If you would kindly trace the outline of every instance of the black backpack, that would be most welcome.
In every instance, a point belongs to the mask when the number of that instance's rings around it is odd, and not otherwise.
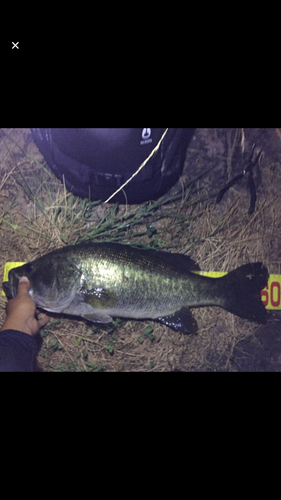
[[[188,144],[195,129],[181,128],[60,128],[31,128],[34,141],[57,177],[65,182],[67,189],[77,196],[94,200],[106,200],[132,176],[151,154],[147,162],[125,187],[116,194],[110,201],[124,203],[140,203],[158,198],[167,192],[177,181],[182,171]]]

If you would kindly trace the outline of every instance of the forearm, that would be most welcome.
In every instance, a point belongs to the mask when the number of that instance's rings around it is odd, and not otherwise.
[[[27,371],[35,371],[37,367],[36,362],[36,356],[38,352],[38,342],[35,337],[14,329],[2,329],[0,332],[0,371],[18,371],[22,372]]]

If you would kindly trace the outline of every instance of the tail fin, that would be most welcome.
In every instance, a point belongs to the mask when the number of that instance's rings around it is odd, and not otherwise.
[[[244,265],[230,272],[221,279],[225,290],[227,290],[226,298],[223,306],[227,311],[246,319],[263,324],[267,324],[267,312],[263,303],[262,302],[260,292],[266,286],[269,276],[267,268],[261,263],[257,262]]]

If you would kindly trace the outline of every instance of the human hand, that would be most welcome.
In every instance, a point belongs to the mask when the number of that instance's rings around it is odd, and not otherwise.
[[[29,294],[30,282],[26,277],[22,277],[19,282],[17,296],[14,298],[8,301],[6,309],[7,316],[0,330],[12,329],[19,330],[32,336],[37,334],[42,326],[44,326],[49,321],[50,317],[45,316],[41,319],[36,319],[36,315],[40,312],[36,310],[35,303]]]

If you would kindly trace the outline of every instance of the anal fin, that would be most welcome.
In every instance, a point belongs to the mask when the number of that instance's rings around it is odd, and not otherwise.
[[[185,334],[189,334],[196,333],[197,329],[197,325],[196,321],[191,312],[189,308],[184,307],[177,311],[171,315],[157,318],[157,322],[158,321],[164,324],[174,330],[181,333]]]

